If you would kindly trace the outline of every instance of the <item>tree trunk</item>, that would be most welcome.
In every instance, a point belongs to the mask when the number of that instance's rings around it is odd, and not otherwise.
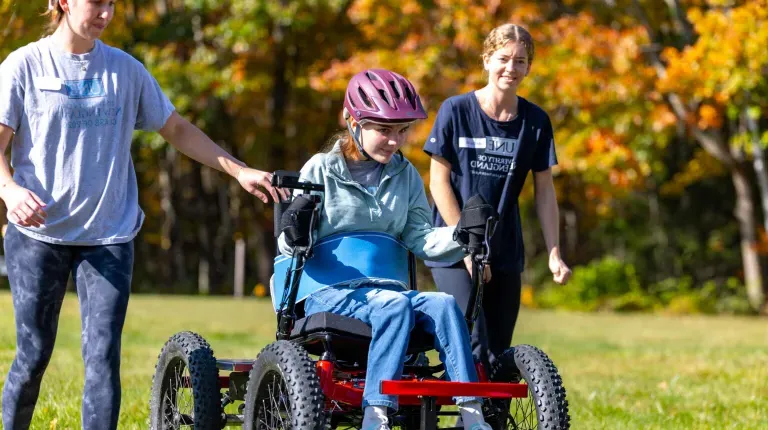
[[[286,154],[285,145],[286,142],[284,118],[287,105],[288,91],[289,84],[286,76],[287,70],[287,59],[286,35],[288,28],[284,24],[276,23],[273,35],[275,43],[275,50],[273,76],[273,85],[271,93],[270,105],[271,109],[271,133],[272,137],[275,141],[272,146],[271,151],[271,157],[274,163],[284,163]]]
[[[204,295],[210,294],[211,290],[211,263],[213,259],[212,252],[212,246],[213,226],[217,224],[216,212],[209,203],[215,199],[214,180],[212,176],[212,169],[202,167],[202,165],[196,163],[195,168],[198,177],[200,193],[197,200],[197,205],[198,213],[203,221],[198,223],[198,244],[199,248],[198,289],[199,294]]]
[[[568,207],[563,211],[563,215],[565,235],[564,234],[565,242],[565,246],[563,246],[564,254],[568,256],[568,261],[570,261],[577,252],[578,234],[578,214],[572,207]]]
[[[229,189],[228,184],[217,181],[217,213],[218,223],[213,244],[213,253],[214,257],[213,262],[215,268],[216,284],[213,286],[217,293],[230,293],[228,285],[231,285],[233,255],[231,246],[233,229],[230,213]]]
[[[155,10],[157,11],[158,15],[163,16],[167,14],[169,9],[169,6],[167,0],[156,0],[155,3]]]
[[[251,257],[253,257],[257,272],[257,281],[268,288],[270,279],[273,273],[273,258],[275,254],[269,242],[275,240],[273,236],[263,229],[260,223],[257,221],[250,226],[250,234],[248,242],[248,247],[251,251]]]
[[[653,191],[648,193],[648,198],[649,218],[652,231],[653,243],[660,249],[669,249],[669,239],[662,217],[662,212],[658,192],[659,188],[654,185],[652,188]],[[653,254],[654,264],[656,267],[663,268],[662,272],[671,273],[674,271],[674,265],[670,258],[668,258],[667,252],[656,252]],[[654,281],[660,281],[658,273],[653,277]]]
[[[736,195],[736,202],[735,215],[739,224],[741,240],[741,247],[744,275],[748,299],[753,309],[764,312],[765,300],[759,257],[756,248],[757,232],[754,215],[754,200],[752,195],[748,178],[743,165],[737,165],[732,169],[731,173]]]
[[[172,172],[176,154],[175,150],[169,144],[165,152],[165,157],[160,160],[161,165],[158,177],[158,181],[160,198],[160,204],[164,214],[160,234],[160,244],[162,251],[162,258],[160,270],[163,279],[166,284],[173,286],[173,268],[171,252],[172,244],[172,233],[176,220],[176,213],[173,201],[173,185]]]
[[[765,156],[760,139],[760,130],[756,119],[750,115],[747,109],[743,113],[743,120],[747,130],[751,138],[753,157],[753,164],[761,197],[760,200],[762,205],[763,219],[763,226],[765,231],[768,232],[768,171],[766,168]]]

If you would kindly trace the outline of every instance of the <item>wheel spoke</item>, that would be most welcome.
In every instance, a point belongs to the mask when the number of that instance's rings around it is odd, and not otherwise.
[[[188,368],[181,360],[168,366],[168,370],[165,375],[164,389],[162,395],[162,423],[163,429],[179,429],[183,427],[194,427],[194,401]]]
[[[513,399],[514,407],[510,404],[504,413],[506,413],[507,428],[511,430],[533,430],[538,429],[538,420],[535,408],[534,399],[529,387],[528,396],[525,398],[519,398]],[[520,383],[526,383],[526,381],[521,378]]]
[[[287,389],[281,377],[276,373],[270,373],[265,376],[261,384],[257,398],[258,411],[255,415],[258,430],[287,430],[291,429],[290,407],[288,397]]]
[[[319,424],[325,424],[327,416],[324,410],[325,402],[321,393],[315,364],[301,346],[289,341],[278,340],[264,348],[255,361],[247,382],[244,414],[247,422],[259,430],[292,430],[308,428],[319,428]]]
[[[174,334],[164,345],[158,358],[151,390],[149,426],[161,430],[193,429],[197,427],[209,428],[218,424],[222,418],[221,410],[222,406],[218,395],[218,371],[215,358],[210,346],[200,335],[187,331]]]

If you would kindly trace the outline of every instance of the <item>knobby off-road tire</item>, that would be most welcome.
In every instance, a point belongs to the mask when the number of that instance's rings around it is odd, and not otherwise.
[[[490,380],[496,382],[524,382],[528,384],[528,397],[508,400],[494,399],[484,403],[484,412],[487,420],[495,430],[527,430],[532,429],[563,430],[571,428],[565,389],[557,369],[547,355],[537,348],[530,345],[519,345],[508,349],[498,357],[490,372]]]
[[[263,349],[257,358],[251,370],[246,390],[244,430],[322,430],[327,428],[327,418],[324,410],[325,402],[316,369],[315,363],[301,346],[289,341],[275,341]]]
[[[150,427],[154,430],[186,429],[203,430],[222,429],[222,419],[220,393],[218,385],[218,372],[213,352],[208,343],[200,335],[190,332],[181,332],[174,335],[166,342],[159,355],[152,386],[150,404]]]

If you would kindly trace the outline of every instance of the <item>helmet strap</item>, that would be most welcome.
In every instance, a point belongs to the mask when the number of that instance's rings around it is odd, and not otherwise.
[[[359,122],[357,122],[354,131],[353,131],[349,120],[346,120],[347,126],[350,133],[351,134],[359,152],[361,153],[366,160],[373,159],[367,153],[364,149],[362,142],[362,128]]]

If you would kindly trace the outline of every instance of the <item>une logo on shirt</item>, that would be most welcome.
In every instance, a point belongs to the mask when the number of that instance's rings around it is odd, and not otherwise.
[[[459,136],[458,143],[459,148],[463,148],[480,150],[484,154],[510,157],[514,157],[517,144],[517,139],[504,138],[493,136],[488,136],[484,138],[460,137]]]
[[[511,157],[515,157],[515,149],[517,145],[517,139],[504,138],[500,137],[492,137],[490,136],[486,138],[486,143],[485,154]]]
[[[79,80],[69,81],[65,81],[65,85],[68,96],[71,99],[77,99],[99,97],[103,97],[106,93],[102,81],[98,77],[93,79]]]

